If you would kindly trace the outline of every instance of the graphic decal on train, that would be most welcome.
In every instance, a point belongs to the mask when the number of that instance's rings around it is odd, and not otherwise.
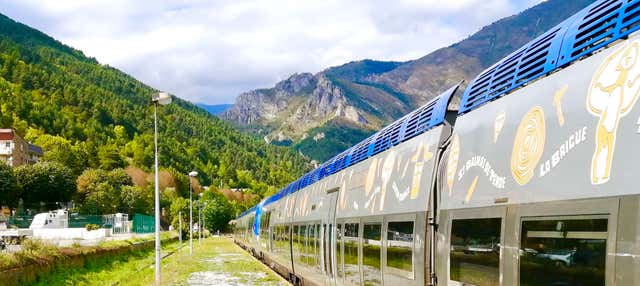
[[[494,135],[493,142],[496,143],[501,132],[505,124],[506,116],[506,112],[502,111],[496,117],[494,121]]]
[[[602,184],[609,181],[618,127],[620,119],[629,113],[640,95],[640,64],[638,64],[638,56],[640,44],[640,40],[633,40],[626,43],[606,58],[593,77],[587,98],[587,110],[599,118],[596,130],[596,145],[591,164],[591,184]]]
[[[564,85],[564,86],[557,90],[554,95],[553,100],[553,105],[556,109],[556,114],[558,121],[559,126],[564,126],[565,120],[565,119],[562,107],[562,100],[565,95],[567,92],[569,87],[568,85]]]
[[[537,165],[540,160],[544,150],[546,131],[544,111],[541,107],[537,106],[531,109],[522,119],[517,130],[513,145],[513,149],[511,157],[511,173],[516,182],[521,185],[527,184],[534,176]]]
[[[449,195],[452,196],[453,184],[454,184],[459,160],[460,152],[460,142],[459,135],[455,134],[450,148],[449,155],[447,163],[446,178],[449,189]]]
[[[316,191],[325,192],[336,188],[340,190],[337,199],[337,208],[339,215],[346,214],[372,215],[387,213],[402,208],[407,210],[424,211],[428,206],[419,202],[429,196],[430,182],[434,172],[436,147],[441,140],[442,128],[437,128],[412,139],[395,148],[384,152],[362,164],[355,166],[346,172],[342,172],[330,180],[319,183],[318,187],[302,191],[298,194],[298,204],[296,208],[296,215],[306,217],[310,215],[310,201]]]

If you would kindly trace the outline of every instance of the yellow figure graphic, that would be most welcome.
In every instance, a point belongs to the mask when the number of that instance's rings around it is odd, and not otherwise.
[[[557,91],[556,92],[554,96],[553,106],[557,107],[556,108],[556,113],[558,118],[559,126],[563,126],[565,122],[565,120],[562,109],[562,99],[568,90],[568,85],[565,85]]]
[[[600,118],[596,129],[596,147],[592,158],[591,173],[591,184],[603,184],[609,180],[615,144],[617,127],[620,119],[628,114],[636,102],[640,94],[640,67],[637,63],[640,44],[638,39],[625,44],[619,49],[607,57],[596,72],[592,80],[587,97],[587,111]]]
[[[480,177],[476,176],[472,182],[472,183],[469,188],[466,195],[465,199],[465,203],[468,203],[470,200],[472,196],[475,191],[475,189],[477,185],[478,179]]]
[[[494,121],[494,143],[496,143],[499,136],[504,126],[506,118],[506,113],[503,111],[497,115]]]
[[[411,189],[410,196],[411,199],[415,199],[418,195],[420,190],[420,182],[422,175],[425,163],[433,157],[433,153],[430,152],[429,149],[430,146],[426,146],[422,143],[419,147],[417,151],[412,158],[411,161],[414,165],[414,170]]]
[[[447,163],[446,176],[449,189],[449,195],[451,196],[452,192],[453,184],[455,180],[455,175],[456,175],[460,152],[460,141],[458,135],[456,134],[453,139]]]
[[[523,118],[520,123],[515,137],[511,160],[511,169],[512,175],[518,184],[523,185],[527,184],[534,177],[535,169],[542,155],[544,148],[546,131],[545,126],[545,119],[543,110],[539,107],[533,107]]]
[[[394,167],[396,162],[397,154],[396,150],[391,150],[382,164],[381,171],[381,180],[382,180],[379,210],[381,211],[384,210],[384,204],[386,197],[387,186],[391,181]]]

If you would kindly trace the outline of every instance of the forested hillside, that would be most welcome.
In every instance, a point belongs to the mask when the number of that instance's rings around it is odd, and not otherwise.
[[[40,32],[0,15],[0,128],[15,128],[20,135],[44,148],[46,160],[60,163],[71,168],[76,177],[88,168],[110,170],[132,166],[149,171],[153,163],[153,109],[150,103],[150,96],[155,90],[114,68],[100,64],[94,59],[85,57],[82,52],[67,46]],[[275,191],[285,184],[294,180],[307,169],[307,160],[289,149],[270,145],[240,133],[224,122],[186,101],[174,97],[174,103],[159,108],[160,128],[160,165],[176,173],[185,174],[192,170],[200,171],[199,179],[205,185],[225,186],[235,188],[246,188],[261,196]]]

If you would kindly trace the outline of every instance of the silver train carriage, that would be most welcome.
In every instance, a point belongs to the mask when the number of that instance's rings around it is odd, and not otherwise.
[[[235,221],[235,240],[296,285],[640,285],[640,191],[634,180],[640,156],[633,148],[640,145],[640,107],[634,108],[640,95],[640,33],[640,0],[603,0],[595,2],[478,75],[463,91],[457,115],[446,110],[458,86],[453,87],[427,104],[332,159],[238,217]]]

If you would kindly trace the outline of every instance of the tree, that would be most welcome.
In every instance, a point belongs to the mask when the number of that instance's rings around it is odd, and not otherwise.
[[[179,213],[182,212],[182,230],[183,238],[188,238],[189,228],[189,200],[181,197],[173,200],[169,209],[168,218],[171,222],[172,227],[177,230],[180,226]],[[194,217],[194,224],[196,221]]]
[[[107,171],[100,169],[88,169],[77,178],[77,191],[75,199],[81,212],[86,213],[90,213],[107,214],[119,212],[124,212],[129,213],[139,208],[144,209],[150,202],[150,197],[141,189],[133,188],[133,183],[130,177],[121,169],[116,169],[111,171]]]
[[[151,213],[153,209],[153,194],[150,190],[146,190],[142,188],[137,186],[132,186],[126,185],[121,188],[121,195],[122,205],[120,209],[122,213],[126,213],[132,215],[136,213],[147,214]]]
[[[17,207],[18,203],[19,195],[19,191],[16,178],[11,167],[1,162],[0,163],[0,206],[7,206],[13,208]]]
[[[206,220],[205,228],[211,232],[220,231],[226,231],[228,228],[228,223],[234,216],[234,208],[222,194],[214,191],[205,191],[200,202],[200,203],[204,204],[203,215]]]
[[[42,201],[48,208],[56,207],[54,203],[61,202],[67,202],[71,200],[73,194],[76,189],[76,183],[73,175],[72,170],[58,163],[50,162],[39,162],[33,165],[24,165],[16,168],[15,173],[18,184],[22,191],[22,198],[26,206],[34,206]]]

